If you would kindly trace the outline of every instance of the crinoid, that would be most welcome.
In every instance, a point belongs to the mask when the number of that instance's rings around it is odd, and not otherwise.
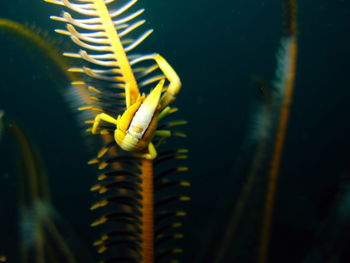
[[[64,53],[66,57],[76,58],[84,61],[82,66],[68,69],[82,75],[80,81],[73,81],[73,85],[85,88],[90,92],[92,103],[79,109],[94,112],[95,118],[87,121],[93,127],[87,130],[104,137],[105,144],[90,164],[97,164],[101,173],[98,177],[98,183],[90,189],[101,194],[102,199],[94,204],[91,209],[100,209],[105,214],[91,224],[92,226],[105,225],[107,230],[95,244],[100,253],[105,252],[107,258],[105,262],[141,262],[145,263],[158,262],[182,251],[171,241],[183,237],[177,230],[181,225],[179,218],[185,215],[183,209],[177,205],[178,201],[186,201],[190,198],[178,192],[178,187],[186,187],[190,184],[178,176],[188,168],[179,164],[179,160],[187,158],[187,149],[167,147],[165,141],[170,139],[175,143],[177,138],[185,137],[184,133],[172,130],[186,121],[166,121],[166,116],[174,114],[178,109],[170,107],[181,87],[181,83],[176,73],[163,57],[157,54],[143,55],[130,53],[154,31],[149,29],[140,35],[135,35],[135,30],[145,23],[145,20],[134,21],[145,11],[142,9],[127,13],[138,0],[131,0],[119,6],[120,1],[106,0],[79,0],[74,3],[67,0],[44,0],[47,2],[59,5],[65,9],[60,16],[51,16],[53,20],[65,23],[66,29],[57,29],[56,32],[70,37],[72,41],[82,48],[77,53]],[[152,90],[154,83],[158,83],[157,87]]]

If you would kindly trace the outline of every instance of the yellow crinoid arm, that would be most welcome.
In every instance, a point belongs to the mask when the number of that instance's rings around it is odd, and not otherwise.
[[[139,94],[139,92],[136,80],[125,51],[120,39],[118,35],[111,17],[105,3],[105,1],[101,0],[95,0],[94,3],[96,10],[100,17],[101,22],[109,40],[110,46],[111,44],[112,51],[116,58],[121,73],[124,78],[124,81],[128,86],[130,94],[130,101],[136,101]]]
[[[139,95],[139,87],[130,60],[139,57],[136,55],[130,55],[127,53],[133,50],[154,31],[152,30],[147,30],[139,36],[134,38],[128,35],[145,23],[145,20],[134,21],[139,15],[143,13],[143,9],[133,12],[126,15],[126,11],[135,4],[138,0],[130,0],[115,10],[109,9],[107,5],[111,4],[115,0],[91,0],[87,1],[51,0],[45,0],[43,1],[67,7],[74,13],[63,12],[61,16],[51,16],[51,19],[62,22],[67,24],[65,29],[56,29],[56,32],[65,35],[70,36],[73,42],[80,46],[82,49],[76,53],[64,53],[65,56],[83,59],[91,64],[98,65],[96,69],[88,67],[75,68],[69,69],[73,72],[84,73],[90,77],[107,82],[113,87],[125,89],[128,84],[128,96],[127,107],[135,103]],[[78,16],[87,18],[74,18],[75,12]]]

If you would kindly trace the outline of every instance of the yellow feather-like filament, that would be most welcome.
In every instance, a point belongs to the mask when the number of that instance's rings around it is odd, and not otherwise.
[[[95,0],[94,4],[98,14],[101,19],[104,28],[108,36],[110,43],[111,47],[111,51],[115,54],[116,59],[123,76],[124,82],[129,84],[131,95],[131,99],[132,103],[135,102],[139,94],[138,86],[136,80],[125,51],[124,48],[116,31],[112,20],[108,10],[103,0]]]

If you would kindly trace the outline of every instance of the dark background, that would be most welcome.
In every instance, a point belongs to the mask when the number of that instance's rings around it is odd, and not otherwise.
[[[208,240],[220,237],[230,211],[244,181],[244,168],[251,157],[252,149],[248,147],[251,130],[251,119],[258,95],[250,77],[259,74],[270,82],[274,77],[277,52],[282,34],[282,24],[281,1],[160,1],[142,0],[137,5],[146,9],[144,17],[156,32],[141,46],[144,50],[160,53],[170,62],[182,79],[183,87],[176,102],[181,111],[181,115],[189,121],[186,131],[188,135],[187,145],[190,150],[189,161],[192,199],[186,220],[184,262],[192,262],[201,255],[208,254],[201,262],[209,262],[217,248],[208,244]],[[339,195],[340,188],[349,185],[349,167],[350,125],[349,118],[350,2],[343,0],[323,1],[299,1],[298,16],[299,31],[298,36],[299,49],[295,90],[282,164],[274,219],[270,262],[302,262],[317,240],[318,230],[332,213],[330,208]],[[87,190],[94,182],[95,170],[84,163],[94,154],[89,152],[72,113],[62,97],[62,92],[68,84],[59,73],[54,71],[37,50],[17,41],[15,36],[0,31],[0,108],[22,125],[41,150],[49,174],[55,206],[88,247],[98,234],[88,226],[96,216],[88,210],[95,197]],[[0,175],[0,210],[1,226],[0,251],[13,251],[16,238],[16,196],[17,186],[13,166],[13,160],[4,143],[1,150]],[[59,15],[59,7],[35,0],[14,0],[3,2],[0,17],[35,26],[49,32],[52,39],[59,39],[52,31],[58,25],[49,20],[49,15]]]

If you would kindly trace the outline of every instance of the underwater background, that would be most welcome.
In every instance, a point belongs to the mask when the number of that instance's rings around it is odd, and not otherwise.
[[[156,30],[142,45],[142,49],[160,53],[172,64],[182,81],[183,87],[176,101],[180,116],[188,121],[185,130],[188,136],[184,144],[190,151],[188,162],[191,200],[186,206],[187,215],[184,221],[184,238],[181,242],[184,252],[180,262],[214,262],[225,236],[232,212],[244,183],[254,150],[251,137],[254,132],[254,115],[261,96],[253,80],[255,76],[261,76],[269,85],[275,77],[276,57],[282,34],[282,1],[160,1],[140,0],[137,5],[146,9],[147,26]],[[326,1],[298,1],[298,50],[295,88],[282,159],[272,224],[268,262],[347,262],[350,258],[350,124],[349,118],[350,1]],[[70,85],[62,73],[55,69],[41,52],[9,32],[0,29],[0,107],[8,117],[17,121],[40,151],[49,182],[52,201],[58,213],[57,218],[72,250],[81,251],[94,263],[99,257],[91,245],[99,232],[89,226],[96,216],[89,208],[97,196],[89,191],[96,179],[96,170],[85,163],[94,156],[95,151],[65,99],[63,90]],[[2,140],[0,151],[0,253],[8,256],[10,262],[19,262],[17,249],[20,242],[18,202],[19,185],[16,167],[19,162],[9,140]],[[258,183],[246,210],[241,219],[242,225],[221,262],[257,262],[255,258],[262,222],[263,191],[267,183],[263,180]],[[57,8],[38,0],[12,0],[1,3],[0,17],[16,21],[36,30],[48,31],[48,37],[64,50],[69,41],[53,32],[56,26],[48,17],[59,13]],[[329,251],[329,255],[323,256],[321,251]],[[342,199],[341,208],[336,208]]]

